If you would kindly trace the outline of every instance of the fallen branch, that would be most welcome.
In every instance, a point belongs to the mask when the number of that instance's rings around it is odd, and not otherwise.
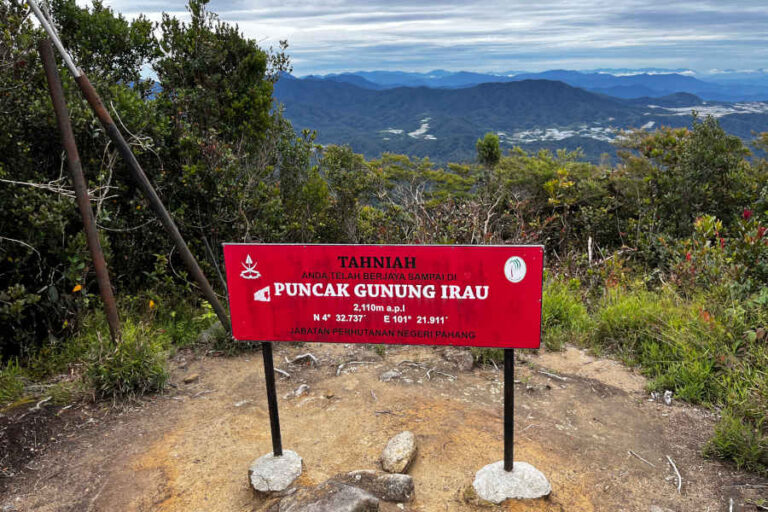
[[[48,397],[44,399],[39,401],[35,406],[29,409],[29,411],[36,411],[41,409],[41,405],[51,400],[53,396],[48,396]]]
[[[426,375],[429,381],[431,378],[430,374],[434,371],[435,374],[437,374],[445,376],[451,379],[451,380],[455,380],[456,378],[455,376],[438,370],[435,369],[437,368],[430,368],[432,369],[428,370]]]
[[[681,493],[682,483],[682,478],[680,473],[673,460],[667,455],[666,457],[669,462],[672,466],[677,476],[678,483],[677,487],[678,493]]]
[[[305,359],[309,359],[315,366],[319,365],[319,361],[317,357],[310,353],[307,353],[297,356],[290,361],[286,356],[285,359],[286,363],[291,364],[295,364],[300,361]]]
[[[401,414],[393,412],[394,411],[388,410],[380,410],[378,411],[374,411],[375,414],[384,414],[397,415],[395,416],[401,415]]]
[[[637,458],[643,462],[655,468],[655,465],[643,458],[633,451],[632,450],[628,450],[628,453],[633,456]]]
[[[410,366],[422,369],[427,367],[425,365],[420,363],[407,360],[406,360],[399,362],[397,366],[404,365]]]
[[[543,370],[539,370],[538,373],[542,374],[551,378],[565,382],[565,381],[569,380],[565,377],[560,376]]]
[[[345,366],[357,364],[363,365],[368,364],[374,364],[374,362],[370,361],[349,361],[351,362],[341,363],[337,369],[336,376],[340,375],[341,371]]]
[[[56,416],[59,416],[65,411],[72,407],[75,404],[69,404],[69,405],[62,407],[56,414]]]
[[[286,377],[286,378],[290,378],[291,376],[289,373],[285,371],[278,368],[275,368],[274,371]]]

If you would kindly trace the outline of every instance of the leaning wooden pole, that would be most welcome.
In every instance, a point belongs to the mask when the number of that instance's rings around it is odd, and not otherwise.
[[[100,97],[84,73],[76,67],[71,57],[64,48],[54,28],[40,9],[35,0],[27,0],[33,11],[41,24],[53,41],[86,99],[125,162],[129,170],[176,247],[189,272],[214,310],[225,329],[231,330],[229,318],[209,282],[203,273],[197,261],[189,249],[178,228],[153,187],[133,153],[129,145],[122,135],[104,106]]]
[[[62,142],[66,152],[68,165],[72,178],[76,199],[82,218],[88,246],[93,262],[94,268],[108,323],[112,340],[116,343],[120,340],[120,324],[108,270],[100,242],[93,212],[91,208],[89,194],[73,132],[55,59],[53,48],[50,39],[42,39],[39,45],[39,51],[43,64]]]

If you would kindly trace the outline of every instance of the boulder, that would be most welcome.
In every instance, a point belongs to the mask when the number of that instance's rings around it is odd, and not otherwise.
[[[204,345],[208,345],[225,338],[228,334],[226,329],[222,325],[219,321],[217,321],[199,334],[197,340],[197,344]]]
[[[292,495],[286,497],[281,500],[277,509],[280,512],[379,512],[379,499],[366,491],[357,487],[337,482],[327,481],[313,488],[302,489]]]
[[[408,475],[395,473],[389,473],[371,470],[359,470],[346,473],[342,473],[333,477],[331,481],[350,485],[364,490],[384,501],[399,502],[408,502],[412,500],[414,493],[414,485],[412,477]]]
[[[404,431],[391,438],[382,452],[380,460],[383,468],[386,472],[393,473],[405,473],[415,457],[417,450],[415,435],[409,431]]]

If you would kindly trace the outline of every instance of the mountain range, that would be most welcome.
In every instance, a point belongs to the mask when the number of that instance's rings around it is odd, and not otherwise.
[[[442,70],[435,70],[424,73],[393,71],[366,71],[321,75],[309,75],[302,78],[334,81],[354,84],[364,88],[376,90],[399,87],[459,88],[470,87],[484,83],[503,83],[534,79],[557,80],[573,86],[622,98],[657,97],[682,92],[695,94],[706,100],[725,101],[755,101],[768,100],[768,70],[758,70],[751,72],[722,72],[699,76],[688,70],[641,70],[633,72],[625,70],[613,73],[602,71],[587,72],[566,70],[555,70],[533,73],[514,71],[503,73],[481,73],[462,71],[454,72]]]
[[[284,105],[285,116],[299,129],[308,128],[317,130],[319,143],[349,144],[356,151],[373,158],[385,152],[401,153],[443,161],[466,161],[474,158],[476,140],[487,132],[498,133],[504,148],[519,146],[527,150],[568,148],[581,148],[589,159],[598,160],[603,153],[616,154],[612,143],[623,129],[690,125],[692,111],[716,116],[726,130],[748,140],[757,132],[768,130],[768,101],[712,101],[697,94],[713,84],[679,73],[644,73],[621,75],[559,71],[509,76],[491,75],[499,79],[474,83],[492,76],[479,73],[437,71],[428,73],[382,72],[375,71],[300,78],[285,74],[276,84],[275,98]]]

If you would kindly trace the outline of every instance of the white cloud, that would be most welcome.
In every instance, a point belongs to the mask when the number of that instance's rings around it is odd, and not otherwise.
[[[538,0],[449,0],[440,2],[427,0],[315,0],[310,4],[303,0],[213,0],[208,6],[225,20],[236,22],[247,35],[267,45],[288,38],[296,70],[299,74],[362,69],[425,70],[435,68],[504,71],[523,69],[534,71],[558,67],[577,69],[609,67],[647,67],[707,69],[718,68],[758,68],[768,60],[768,11],[763,0],[684,0],[676,2],[657,0]],[[177,0],[162,2],[155,0],[113,0],[106,2],[130,17],[143,13],[157,20],[162,9],[183,13],[183,3]]]

